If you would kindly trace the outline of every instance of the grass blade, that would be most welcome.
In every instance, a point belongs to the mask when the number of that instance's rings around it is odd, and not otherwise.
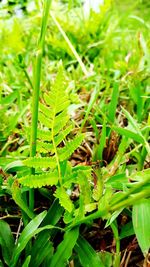
[[[24,229],[21,234],[19,238],[16,246],[14,250],[11,263],[11,267],[14,267],[18,265],[16,265],[20,254],[26,246],[29,240],[34,236],[37,229],[45,217],[47,213],[46,210],[38,215],[32,220],[28,223],[28,224]]]
[[[140,247],[144,255],[145,256],[146,256],[150,248],[150,199],[143,199],[145,200],[141,200],[140,202],[133,206],[132,217],[134,230]]]
[[[119,84],[116,82],[115,84],[114,82],[112,95],[111,97],[111,101],[109,107],[108,116],[109,120],[113,123],[115,119],[116,110],[118,101],[119,93]]]
[[[87,241],[81,236],[78,239],[76,247],[75,245],[75,250],[78,255],[80,262],[83,267],[104,267],[104,265],[101,260],[99,256],[97,255],[95,251]]]
[[[70,257],[72,253],[72,251],[76,243],[79,233],[79,228],[77,227],[71,230],[66,232],[64,236],[64,240],[60,243],[50,263],[50,267],[54,267],[58,266],[65,267],[66,265],[66,263]]]
[[[57,20],[56,19],[53,13],[51,11],[51,16],[54,22],[64,38],[73,54],[78,62],[82,70],[86,77],[87,76],[89,75],[89,74],[86,68],[79,55],[73,46],[68,37]]]

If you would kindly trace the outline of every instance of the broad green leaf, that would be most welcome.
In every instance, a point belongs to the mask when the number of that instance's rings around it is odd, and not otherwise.
[[[105,267],[112,267],[113,265],[113,259],[112,261],[113,257],[113,254],[109,252],[105,251],[101,251],[103,252],[99,252],[98,254],[103,263]]]
[[[105,267],[103,263],[100,258],[95,251],[87,241],[81,236],[80,236],[77,241],[77,244],[76,244],[74,249],[76,252],[79,258],[81,265],[81,266],[86,267]]]
[[[34,266],[39,267],[47,256],[49,254],[51,254],[52,256],[53,251],[53,247],[52,242],[49,241],[50,237],[50,232],[49,230],[45,230],[40,233],[35,241],[33,246],[32,249],[31,254],[31,258],[30,267]],[[39,251],[41,253],[36,253]],[[41,247],[41,243],[42,245],[42,250]]]
[[[32,220],[28,223],[28,224],[24,229],[21,234],[16,245],[14,249],[11,263],[11,267],[15,267],[19,258],[20,254],[26,246],[28,242],[35,234],[37,229],[45,217],[47,213],[46,210],[38,215]]]
[[[3,220],[0,220],[0,244],[2,251],[2,255],[5,263],[9,266],[10,264],[10,262],[12,254],[14,247],[14,241],[12,233],[10,228],[8,224],[8,223]]]
[[[72,251],[77,241],[79,233],[79,228],[77,227],[69,231],[68,231],[65,233],[63,241],[59,244],[55,253],[53,256],[51,261],[49,267],[55,267],[57,266],[66,267],[67,263],[67,262],[71,256],[72,255]]]
[[[141,200],[140,202],[133,206],[132,217],[134,230],[140,247],[144,255],[145,256],[146,256],[150,248],[150,199],[143,199],[145,200]]]

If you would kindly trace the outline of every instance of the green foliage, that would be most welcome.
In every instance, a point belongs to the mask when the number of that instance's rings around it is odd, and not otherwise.
[[[120,258],[122,247],[124,240],[129,243],[128,237],[136,236],[140,247],[146,261],[150,245],[149,234],[149,220],[150,176],[149,162],[150,148],[149,144],[150,120],[149,112],[150,104],[149,76],[150,64],[149,58],[150,54],[149,42],[150,32],[149,14],[150,6],[146,1],[137,1],[133,4],[127,0],[123,1],[113,1],[107,0],[96,10],[92,8],[86,11],[84,1],[1,1],[0,12],[2,18],[0,22],[0,47],[1,51],[0,70],[0,167],[0,196],[2,221],[0,219],[0,244],[1,266],[21,267],[44,266],[109,266],[119,267],[124,258]],[[104,240],[106,231],[111,231],[110,240]],[[114,253],[112,253],[112,237],[115,243]],[[52,12],[48,11],[52,2]],[[126,220],[125,225],[123,219],[125,215]],[[103,228],[104,224],[110,229]]]
[[[150,223],[149,225],[150,217],[149,219],[150,213],[150,199],[143,199],[145,200],[141,200],[140,202],[133,206],[133,210],[132,217],[134,230],[139,243],[141,249],[145,257],[147,255],[150,248],[150,234],[149,236],[150,228]]]
[[[84,267],[93,266],[91,267],[105,266],[102,262],[101,260],[94,250],[86,240],[81,236],[78,237],[77,243],[75,247],[75,250],[78,254],[81,265]]]
[[[75,245],[79,235],[79,228],[77,227],[69,231],[66,231],[65,235],[63,240],[57,248],[57,249],[51,261],[50,262],[50,266],[52,267],[60,265],[65,267],[67,263],[67,262],[71,256],[72,255],[72,251]]]
[[[5,264],[8,264],[6,265],[10,266],[10,264],[12,253],[14,246],[14,241],[13,236],[11,230],[9,226],[5,221],[1,220],[0,221],[0,245],[2,250],[2,254]]]

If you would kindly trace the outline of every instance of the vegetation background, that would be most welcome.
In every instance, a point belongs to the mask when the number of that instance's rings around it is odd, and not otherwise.
[[[129,1],[110,0],[102,1],[93,1],[89,7],[88,1],[74,0],[58,1],[20,0],[12,1],[2,0],[0,7],[0,149],[0,266],[20,267],[47,266],[93,267],[100,266],[104,267],[150,266],[149,250],[150,244],[150,150],[149,143],[150,117],[150,2],[145,0]]]

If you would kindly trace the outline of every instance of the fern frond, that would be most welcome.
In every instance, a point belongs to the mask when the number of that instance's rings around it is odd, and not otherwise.
[[[53,128],[54,136],[56,136],[66,125],[69,120],[69,116],[67,115],[61,118],[55,122],[54,123]]]
[[[53,137],[59,133],[67,123],[69,119],[69,117],[67,114],[67,110],[69,106],[69,101],[68,96],[66,93],[66,87],[65,76],[64,76],[62,68],[60,68],[50,91],[49,94],[44,94],[44,99],[46,103],[46,105],[40,103],[39,107],[40,111],[39,116],[39,121],[44,125],[53,131],[54,136]]]
[[[56,185],[58,182],[58,173],[55,169],[55,171],[53,171],[46,173],[38,175],[29,175],[18,179],[19,183],[20,183],[25,186],[32,188],[39,188],[43,186],[49,185],[53,186],[51,185]]]
[[[50,119],[46,117],[46,115],[40,112],[39,111],[38,119],[40,122],[42,124],[48,128],[51,129],[51,125],[52,123]]]
[[[42,142],[41,141],[37,141],[37,151],[41,153],[48,153],[49,152],[54,153],[54,148],[52,143]]]
[[[80,135],[76,135],[74,139],[70,141],[66,142],[65,147],[61,148],[58,149],[58,153],[60,161],[62,161],[68,159],[72,154],[79,146],[82,142],[84,138],[84,134],[78,134]]]
[[[54,140],[57,147],[66,137],[71,131],[73,129],[73,125],[68,126],[66,129],[65,129],[61,131],[58,135],[54,137]]]
[[[57,165],[55,156],[50,156],[52,157],[30,157],[24,160],[23,159],[23,164],[26,166],[36,168],[46,168],[50,167],[51,168],[55,168]]]
[[[40,111],[44,114],[49,118],[50,112],[50,108],[45,105],[41,103],[39,103],[39,107]]]
[[[37,134],[37,138],[42,140],[43,141],[51,141],[52,139],[52,135],[50,130],[38,129]]]
[[[58,113],[68,108],[70,102],[69,101],[66,95],[65,96],[63,91],[63,94],[60,95],[61,99],[58,99],[56,109],[55,108],[56,112],[57,113]],[[52,93],[48,94],[50,95],[44,94],[44,99],[48,106],[49,105],[51,108],[54,104],[54,102]]]
[[[65,208],[65,210],[66,210],[70,213],[73,211],[74,207],[74,206],[69,196],[63,187],[58,187],[55,193],[55,197],[59,199],[59,202],[61,206]]]

